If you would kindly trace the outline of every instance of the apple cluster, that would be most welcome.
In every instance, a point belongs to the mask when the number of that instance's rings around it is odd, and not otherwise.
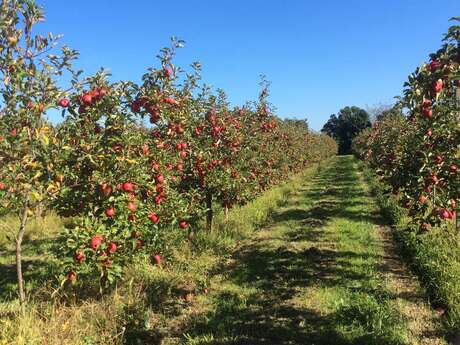
[[[359,155],[379,174],[382,180],[391,185],[393,194],[398,196],[403,207],[407,209],[409,214],[418,225],[421,232],[427,231],[434,225],[447,225],[452,222],[456,225],[457,205],[460,195],[460,176],[458,167],[460,162],[460,26],[452,26],[444,39],[445,44],[437,52],[430,55],[430,61],[417,68],[405,85],[404,96],[397,106],[399,110],[375,123],[372,129],[364,133],[355,140],[354,146]]]

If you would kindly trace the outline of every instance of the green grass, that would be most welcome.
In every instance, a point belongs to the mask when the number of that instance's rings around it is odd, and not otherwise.
[[[397,298],[380,279],[379,266],[383,253],[376,230],[380,220],[356,173],[353,160],[349,157],[342,157],[312,178],[307,179],[286,204],[272,215],[272,221],[250,241],[244,243],[219,273],[212,278],[212,285],[216,287],[210,297],[212,301],[204,321],[195,324],[187,330],[183,342],[187,344],[413,344],[406,320],[397,307]]]
[[[364,168],[366,179],[370,186],[379,206],[389,222],[393,225],[393,234],[400,247],[401,252],[406,258],[428,292],[432,305],[446,310],[444,321],[453,336],[460,330],[460,239],[458,232],[453,229],[446,229],[434,228],[424,234],[417,234],[417,229],[410,224],[410,220],[398,203],[397,199],[384,191],[389,188],[378,181],[371,171]]]

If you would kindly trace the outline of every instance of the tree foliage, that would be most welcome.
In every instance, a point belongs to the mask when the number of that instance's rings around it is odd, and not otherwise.
[[[351,144],[353,139],[366,128],[370,127],[371,125],[369,114],[364,110],[355,106],[347,106],[339,111],[337,115],[334,113],[320,131],[332,137],[337,141],[339,149],[339,154],[347,154],[351,153]]]

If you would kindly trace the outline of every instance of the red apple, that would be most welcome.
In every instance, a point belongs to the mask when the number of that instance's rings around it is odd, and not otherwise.
[[[160,217],[156,214],[152,212],[148,214],[148,217],[153,224],[157,224],[160,220]]]
[[[117,247],[116,243],[112,242],[110,242],[107,246],[107,251],[112,254],[116,252],[117,251]]]
[[[0,182],[0,191],[5,190],[6,189],[6,185],[2,182]]]
[[[112,207],[111,207],[105,210],[105,212],[106,216],[109,217],[113,217],[115,214],[115,209]]]
[[[439,155],[437,155],[433,157],[434,162],[438,164],[441,164],[443,161],[443,157]]]
[[[167,67],[166,68],[165,67],[163,71],[164,75],[168,78],[171,77],[171,76],[173,72],[171,68]]]
[[[423,108],[422,113],[425,118],[431,119],[433,116],[433,112],[431,108]]]
[[[157,254],[152,257],[156,265],[161,265],[161,256],[158,254]]]
[[[74,255],[74,260],[78,263],[80,263],[84,261],[85,259],[85,254],[83,252],[79,251],[77,251]]]
[[[76,280],[76,273],[73,271],[69,271],[66,276],[66,278],[68,281],[72,281]]]
[[[91,94],[89,93],[84,93],[81,98],[82,103],[85,105],[91,105],[92,103],[93,98]]]
[[[159,173],[159,174],[156,175],[155,180],[157,184],[159,184],[163,183],[165,179],[163,175]]]
[[[185,229],[188,227],[188,223],[184,220],[181,220],[179,223],[179,227],[183,229]]]
[[[432,105],[432,101],[429,99],[424,99],[422,105],[423,108],[426,108],[431,106]]]
[[[453,164],[452,163],[449,167],[449,171],[452,173],[456,173],[458,172],[458,168],[457,165]]]
[[[437,60],[433,60],[432,62],[431,60],[429,67],[430,71],[434,72],[435,71],[441,67],[441,63]]]
[[[178,103],[178,101],[171,97],[166,97],[168,98],[164,98],[163,101],[168,104],[171,105],[177,105]]]
[[[437,176],[438,175],[432,175],[431,177],[430,175],[429,181],[430,179],[431,183],[435,184],[439,182],[439,180]]]
[[[95,250],[101,245],[103,241],[103,237],[100,235],[96,235],[92,237],[90,243],[90,248],[94,250]]]
[[[68,107],[68,106],[70,102],[68,99],[64,98],[63,98],[58,101],[58,105],[64,108]]]
[[[443,82],[442,79],[438,79],[433,85],[433,89],[434,93],[438,93],[442,90],[444,85],[443,86]]]
[[[453,218],[452,217],[451,211],[450,213],[447,209],[440,209],[438,212],[441,218],[445,220]]]
[[[122,187],[123,191],[133,193],[135,188],[133,183],[129,182],[126,182],[122,184]]]
[[[157,170],[161,167],[160,166],[157,162],[153,162],[152,161],[151,166],[153,170]]]

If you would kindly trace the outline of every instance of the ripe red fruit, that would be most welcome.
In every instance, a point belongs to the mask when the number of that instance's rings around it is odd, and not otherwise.
[[[141,105],[139,101],[138,100],[131,102],[131,111],[135,113],[138,113],[140,111]]]
[[[76,273],[73,271],[69,271],[66,276],[66,278],[68,281],[72,281],[76,280]]]
[[[437,155],[433,157],[434,162],[438,164],[441,164],[443,161],[443,157],[439,155]]]
[[[151,166],[153,170],[157,170],[161,167],[160,166],[157,162],[153,162],[152,161]]]
[[[3,190],[7,189],[6,188],[6,185],[2,182],[0,182],[0,191]]]
[[[82,103],[85,105],[91,105],[92,103],[93,98],[91,94],[87,93],[84,93],[81,98]]]
[[[85,259],[85,254],[83,252],[79,251],[77,251],[74,255],[74,260],[78,263],[80,263],[84,261]]]
[[[156,214],[152,212],[148,214],[148,217],[153,224],[157,224],[160,220],[160,217]]]
[[[161,256],[158,254],[157,254],[152,257],[156,265],[161,265]]]
[[[70,102],[68,99],[64,98],[63,98],[58,101],[58,105],[64,108],[68,107],[68,106]]]
[[[134,185],[130,182],[126,182],[122,184],[122,187],[123,191],[132,193],[133,191],[134,193]]]
[[[180,151],[179,155],[181,159],[182,158],[183,159],[187,157],[187,152],[185,151]]]
[[[433,60],[432,62],[431,60],[429,67],[430,65],[430,71],[434,72],[435,71],[441,67],[441,63],[437,60]]]
[[[433,112],[431,108],[423,108],[422,113],[425,118],[431,119],[433,116]]]
[[[156,197],[155,195],[154,201],[156,205],[160,205],[163,200],[162,196],[158,195]]]
[[[109,91],[107,88],[103,87],[102,88],[98,88],[99,96],[99,98],[103,98]]]
[[[12,128],[11,130],[11,134],[12,136],[16,136],[17,134],[17,129],[16,128]]]
[[[105,212],[106,216],[109,217],[113,217],[115,214],[115,209],[112,207],[111,207],[105,210]]]
[[[159,184],[163,183],[165,179],[163,175],[159,173],[159,174],[156,175],[155,180],[157,184]]]
[[[424,99],[422,105],[423,108],[426,108],[431,106],[432,105],[432,101],[429,99]]]
[[[183,229],[185,229],[188,227],[188,223],[184,220],[181,220],[179,223],[179,227]]]
[[[162,185],[160,184],[156,185],[155,188],[156,192],[160,194],[163,193],[164,189]]]
[[[184,128],[180,125],[178,125],[175,129],[176,133],[179,134],[183,134],[184,132]]]
[[[435,93],[439,93],[443,88],[443,83],[442,79],[438,79],[433,85],[433,90]]]
[[[130,211],[134,213],[137,209],[137,205],[133,202],[129,201],[131,202],[128,202],[127,207]]]
[[[201,133],[202,129],[200,127],[196,127],[194,131],[197,136],[199,136]]]
[[[172,73],[173,73],[171,68],[167,67],[166,68],[165,67],[163,71],[164,75],[168,78],[171,77]]]
[[[103,238],[101,235],[96,235],[92,237],[90,243],[90,248],[94,250],[95,250],[102,244]]]
[[[431,129],[430,129],[426,131],[426,135],[430,137],[431,137],[433,133]]]
[[[112,242],[110,242],[107,246],[107,250],[108,252],[113,254],[114,253],[117,251],[117,247],[116,243]]]
[[[458,172],[458,168],[457,165],[453,164],[452,163],[449,167],[449,171],[452,173],[456,173]]]
[[[435,175],[431,175],[433,176],[430,176],[429,180],[434,184],[438,183],[439,180],[437,176]]]
[[[178,101],[171,97],[166,97],[168,98],[164,98],[163,101],[168,104],[171,105],[177,105],[178,103]]]
[[[439,209],[439,214],[441,218],[445,220],[450,219],[453,217],[453,214],[449,211],[446,209],[441,209],[440,211]]]

